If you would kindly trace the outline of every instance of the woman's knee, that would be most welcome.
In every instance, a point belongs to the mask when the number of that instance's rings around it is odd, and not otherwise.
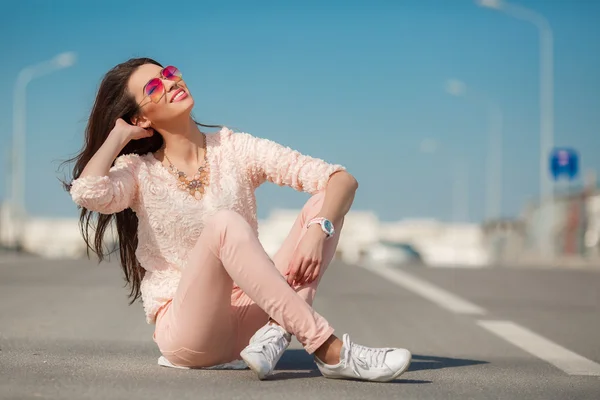
[[[205,223],[205,227],[212,237],[218,240],[219,246],[222,246],[226,240],[237,242],[241,240],[245,241],[256,235],[253,229],[246,219],[240,214],[231,210],[220,210],[208,218]]]
[[[305,204],[305,208],[314,208],[319,207],[319,210],[322,205],[323,205],[325,197],[325,190],[322,190],[312,195],[309,199]]]

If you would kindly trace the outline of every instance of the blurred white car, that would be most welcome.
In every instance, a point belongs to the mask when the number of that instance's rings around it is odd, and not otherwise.
[[[420,253],[411,245],[407,243],[400,243],[381,241],[369,247],[364,254],[364,262],[371,264],[400,265],[423,265],[423,259]]]

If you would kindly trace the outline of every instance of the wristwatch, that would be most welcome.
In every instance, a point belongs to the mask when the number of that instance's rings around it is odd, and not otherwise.
[[[314,224],[318,224],[320,225],[322,230],[327,235],[327,239],[334,235],[335,231],[334,226],[332,222],[326,218],[322,217],[318,217],[311,219],[307,224],[307,228]]]

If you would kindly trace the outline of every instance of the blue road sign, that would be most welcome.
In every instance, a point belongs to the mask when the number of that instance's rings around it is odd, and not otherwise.
[[[577,175],[579,171],[579,155],[574,149],[568,148],[556,148],[551,152],[550,159],[550,171],[554,180],[558,180],[564,177],[572,181]]]

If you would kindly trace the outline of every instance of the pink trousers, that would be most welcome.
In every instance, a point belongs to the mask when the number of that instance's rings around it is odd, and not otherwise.
[[[158,312],[154,338],[162,354],[174,365],[193,367],[211,366],[240,359],[239,353],[247,345],[252,335],[268,321],[269,316],[294,335],[309,353],[314,352],[332,335],[333,329],[324,318],[311,308],[318,284],[326,268],[335,255],[341,226],[336,227],[336,234],[325,242],[323,259],[319,277],[309,284],[297,287],[290,287],[283,276],[291,260],[294,250],[306,231],[306,223],[320,212],[324,198],[324,191],[311,197],[302,210],[282,246],[272,260],[266,253],[251,227],[242,216],[232,211],[220,211],[208,220],[198,241],[192,251],[173,300]]]

